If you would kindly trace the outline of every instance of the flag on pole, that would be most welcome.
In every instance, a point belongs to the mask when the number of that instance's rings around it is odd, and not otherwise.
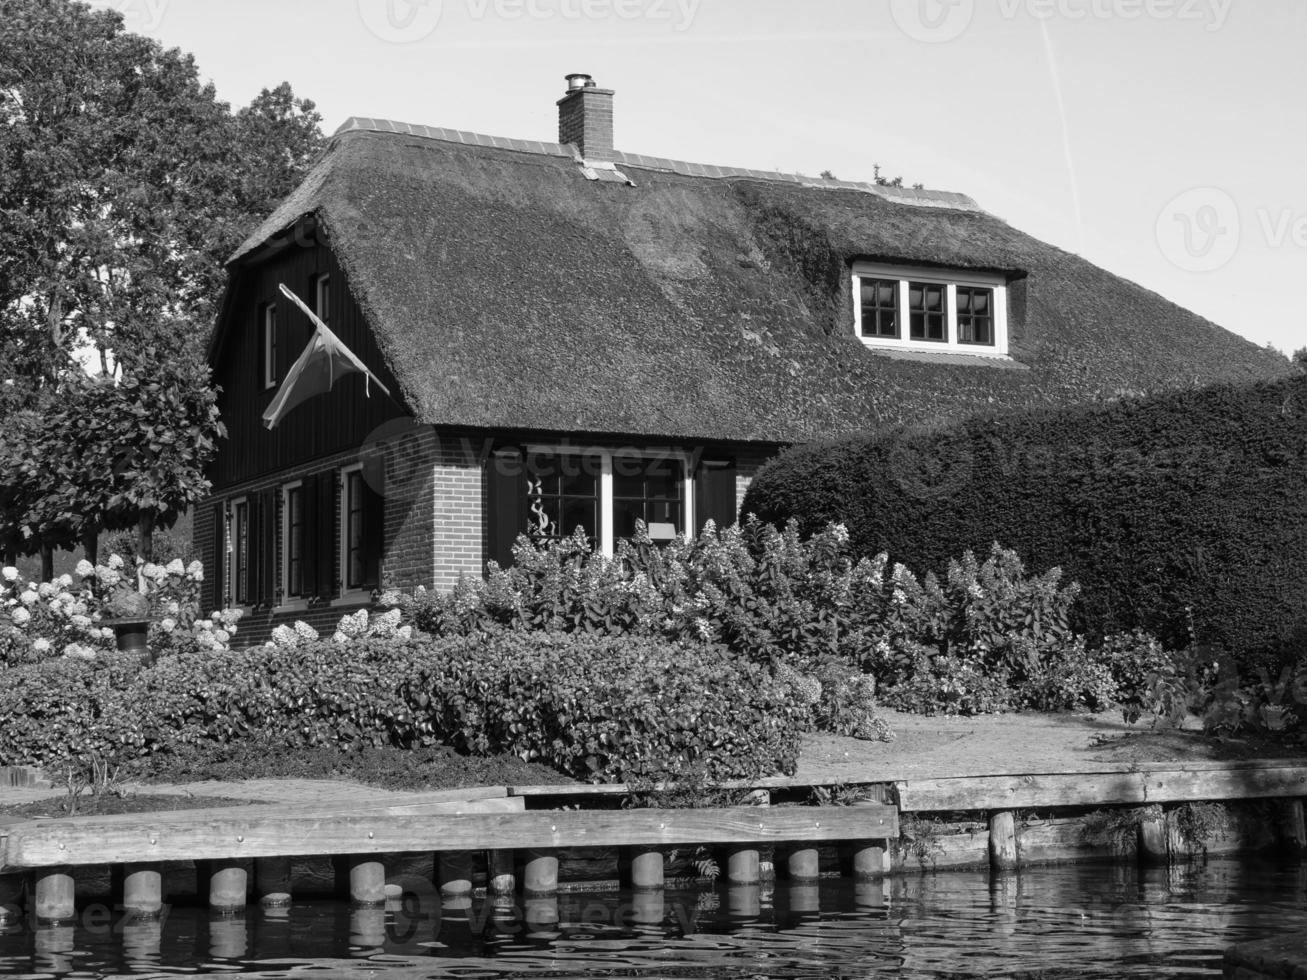
[[[330,391],[336,379],[350,373],[359,372],[365,376],[365,394],[370,398],[370,384],[375,382],[387,396],[392,393],[376,376],[327,326],[294,292],[281,283],[280,291],[306,314],[315,326],[315,331],[306,348],[291,367],[276,395],[262,417],[266,428],[273,429],[287,412],[309,398]]]

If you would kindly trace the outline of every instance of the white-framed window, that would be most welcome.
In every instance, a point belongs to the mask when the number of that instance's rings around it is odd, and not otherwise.
[[[264,304],[262,315],[262,337],[263,381],[265,390],[275,388],[279,381],[277,368],[279,339],[277,326],[277,307],[275,303]]]
[[[1004,357],[1008,355],[1007,282],[1002,275],[971,271],[854,263],[852,279],[855,334],[870,348],[961,353]]]
[[[330,297],[330,275],[319,275],[314,280],[313,294],[314,298],[314,311],[323,323],[330,325],[331,316]]]
[[[305,578],[306,536],[315,532],[306,523],[305,489],[301,480],[282,486],[282,526],[281,531],[282,557],[281,606],[306,601],[308,594]]]
[[[248,606],[252,603],[251,580],[251,535],[250,506],[247,498],[241,497],[230,501],[228,532],[230,536],[227,547],[229,555],[228,580],[230,584],[232,601],[239,606]]]
[[[384,524],[384,497],[381,488],[371,484],[379,479],[380,469],[366,469],[362,462],[341,469],[340,516],[340,576],[345,597],[365,595],[379,586]]]
[[[524,458],[529,533],[540,538],[562,538],[582,527],[601,554],[612,556],[615,540],[632,536],[637,520],[644,521],[653,542],[667,541],[692,533],[694,483],[689,458],[682,452],[623,449],[619,451],[562,446],[528,446]]]

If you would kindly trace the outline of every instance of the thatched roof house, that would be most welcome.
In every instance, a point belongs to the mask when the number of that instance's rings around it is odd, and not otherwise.
[[[227,574],[213,598],[272,608],[295,606],[311,556],[315,580],[310,605],[362,593],[383,570],[399,583],[440,585],[481,570],[519,530],[551,513],[550,531],[575,517],[605,546],[632,512],[680,532],[732,512],[753,468],[780,445],[900,423],[931,424],[973,412],[1116,397],[1120,393],[1280,374],[1288,363],[1151,292],[1010,227],[961,195],[677,162],[617,151],[612,145],[612,93],[571,75],[560,109],[560,143],[527,141],[356,118],[341,127],[311,176],[232,257],[232,282],[211,353],[231,438],[215,468],[214,540],[228,545]],[[277,297],[282,282],[310,300],[395,397],[365,399],[357,376],[305,404],[269,433],[257,421],[310,335],[308,320]],[[425,515],[398,504],[395,472],[361,481],[377,497],[368,573],[350,580],[351,466],[383,423],[392,434],[406,417],[415,421],[405,433]],[[315,488],[315,522],[313,554],[288,555],[287,507],[308,511],[283,489],[303,477],[330,471],[333,490]],[[595,480],[541,479],[530,453],[589,447]],[[611,473],[624,448],[678,459],[670,479]],[[259,513],[238,517],[230,502],[259,497]],[[516,477],[501,475],[510,456],[525,463]],[[232,525],[244,520],[244,540],[233,540]]]

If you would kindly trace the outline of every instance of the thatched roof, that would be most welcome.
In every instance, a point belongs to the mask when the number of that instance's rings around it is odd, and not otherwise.
[[[616,153],[616,172],[585,173],[570,147],[353,119],[336,136],[314,172],[234,256],[235,273],[279,233],[310,216],[338,258],[413,413],[423,422],[463,426],[776,442],[799,441],[1016,405],[1053,404],[1205,382],[1269,377],[1287,372],[1287,362],[1140,287],[1014,229],[963,196],[714,168]],[[870,351],[853,335],[849,265],[858,258],[981,269],[1014,274],[1011,361],[1006,367],[980,358],[892,356]]]

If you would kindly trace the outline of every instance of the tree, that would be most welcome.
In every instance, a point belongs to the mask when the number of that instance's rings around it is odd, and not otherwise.
[[[1292,358],[1293,363],[1303,370],[1307,370],[1307,347],[1303,347],[1293,353]]]
[[[102,528],[135,527],[142,536],[141,551],[148,554],[148,532],[204,493],[203,467],[222,431],[202,353],[225,282],[224,260],[270,209],[297,184],[321,149],[320,118],[311,102],[298,99],[284,82],[234,114],[200,78],[192,57],[123,31],[121,15],[66,0],[0,0],[0,217],[0,465],[17,477],[0,491],[0,549],[31,554],[93,537]],[[96,382],[85,378],[86,360],[102,375]]]

